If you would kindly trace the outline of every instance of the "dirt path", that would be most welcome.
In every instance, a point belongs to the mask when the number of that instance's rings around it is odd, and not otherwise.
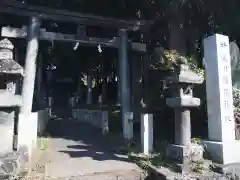
[[[45,173],[52,178],[60,178],[73,177],[73,179],[95,180],[114,180],[118,178],[118,180],[123,179],[129,180],[134,179],[141,179],[137,177],[142,176],[142,170],[138,166],[133,163],[129,162],[127,156],[118,154],[121,144],[121,140],[115,137],[100,135],[102,134],[89,125],[80,123],[73,120],[67,120],[60,119],[58,120],[51,120],[48,127],[49,133],[52,136],[49,140],[49,149],[43,153],[42,160],[46,163]]]

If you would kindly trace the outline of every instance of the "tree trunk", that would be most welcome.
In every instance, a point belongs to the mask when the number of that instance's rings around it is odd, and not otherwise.
[[[175,3],[171,5],[170,14],[170,34],[169,45],[170,49],[175,50],[182,55],[186,55],[187,49],[186,45],[186,41],[184,25],[184,17],[182,11],[181,11],[179,3]]]

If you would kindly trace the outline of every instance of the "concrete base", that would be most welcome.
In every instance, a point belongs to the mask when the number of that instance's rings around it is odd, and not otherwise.
[[[206,141],[204,141],[204,143],[206,146],[206,151],[210,154],[211,158],[211,160],[215,161],[214,162],[222,164],[223,162],[223,146],[222,142]]]
[[[174,160],[178,161],[180,163],[184,163],[184,160],[188,157],[189,157],[188,159],[192,161],[198,161],[203,160],[203,149],[200,145],[194,144],[193,144],[189,146],[185,146],[172,144],[167,147],[167,156]]]
[[[234,148],[231,149],[231,152],[227,153],[226,152],[227,156],[223,156],[224,152],[223,143],[221,142],[205,141],[206,146],[208,151],[212,157],[212,159],[216,162],[221,164],[214,164],[213,167],[214,171],[218,173],[225,174],[230,174],[234,176],[240,177],[240,153],[239,155],[240,149],[240,143],[239,141],[235,141],[234,144]],[[233,159],[231,163],[229,160]],[[228,160],[229,163],[227,163]],[[233,161],[234,159],[234,163]]]
[[[18,139],[17,141],[18,145],[18,149],[23,146],[26,146],[28,150],[29,154],[31,154],[32,148],[36,147],[37,137],[37,122],[35,117],[31,114],[29,115],[19,114],[18,127]]]
[[[212,160],[217,163],[226,165],[232,163],[240,163],[240,142],[238,141],[230,142],[222,143],[224,142],[212,141],[204,141],[204,143],[206,146],[206,150],[210,155]]]
[[[141,114],[141,145],[143,154],[148,155],[152,152],[153,148],[153,115],[151,114]]]
[[[18,148],[25,146],[27,147],[30,155],[31,155],[31,153],[32,149],[37,147],[37,138],[38,134],[40,134],[45,130],[47,122],[48,122],[49,118],[48,113],[48,109],[44,109],[46,110],[42,110],[35,112],[34,112],[29,115],[19,114],[18,131],[18,138],[17,142],[18,144]]]
[[[151,165],[148,163],[145,164],[147,168],[151,172],[153,172],[156,177],[156,179],[167,180],[211,180],[216,179],[220,180],[225,179],[223,180],[227,179],[226,176],[225,176],[221,174],[209,171],[203,172],[203,174],[194,173],[186,174],[181,174],[178,172],[177,172],[171,168],[163,167],[165,166],[158,167]]]
[[[7,153],[12,152],[13,148],[14,130],[13,131],[14,127],[14,124],[12,123],[10,124],[1,124],[0,129],[1,134],[0,141],[1,146],[0,151],[0,155]]]
[[[240,163],[231,163],[229,164],[224,165],[218,164],[214,164],[213,168],[214,172],[221,173],[221,174],[225,174],[226,177],[228,173],[228,175],[234,177],[231,179],[239,179],[240,175]]]
[[[37,117],[38,126],[37,131],[38,135],[42,135],[46,128],[49,118],[49,109],[44,109],[46,110],[41,110],[37,112],[32,113],[36,115],[33,116]]]
[[[102,133],[104,134],[109,132],[108,119],[108,112],[106,111],[97,110],[79,109],[72,109],[72,117],[77,120],[81,122],[85,122],[90,124],[96,127],[101,129]]]
[[[109,132],[108,117],[108,112],[106,111],[102,111],[102,119],[101,123],[102,121],[101,129],[103,134],[105,134]]]
[[[123,135],[124,139],[125,139],[129,141],[133,139],[133,113],[131,112],[127,112],[124,114],[123,121]]]

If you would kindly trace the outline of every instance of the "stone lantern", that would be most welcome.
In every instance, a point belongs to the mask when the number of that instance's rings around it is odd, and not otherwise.
[[[184,158],[192,155],[195,157],[190,157],[195,160],[199,160],[203,157],[203,152],[195,153],[191,154],[191,152],[194,152],[196,147],[191,144],[191,122],[190,109],[196,107],[200,106],[200,99],[193,96],[193,84],[202,84],[204,79],[196,74],[196,73],[190,70],[187,64],[182,62],[177,69],[177,73],[178,72],[171,82],[171,86],[173,91],[173,97],[167,98],[166,103],[170,107],[174,108],[174,130],[175,135],[174,138],[174,144],[171,144],[167,149],[167,153],[169,157],[181,163],[179,164],[184,164]]]
[[[17,107],[21,106],[22,101],[20,95],[16,95],[16,83],[20,78],[23,74],[23,68],[18,63],[13,60],[13,51],[14,47],[12,43],[7,39],[4,39],[0,41],[0,133],[1,131],[0,142],[1,146],[0,151],[0,155],[8,153],[13,151],[14,128],[15,111]]]

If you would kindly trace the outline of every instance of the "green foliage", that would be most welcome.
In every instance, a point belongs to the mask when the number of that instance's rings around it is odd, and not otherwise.
[[[197,138],[193,138],[192,137],[191,142],[197,144],[201,144],[202,140],[201,142],[201,139]]]
[[[152,64],[152,68],[156,70],[162,71],[163,70],[174,70],[174,67],[178,66],[182,63],[187,64],[191,70],[192,70],[201,76],[204,76],[204,70],[200,68],[198,68],[197,61],[197,59],[193,56],[182,56],[175,50],[166,50],[161,47],[157,47],[159,48],[155,48],[155,50],[153,54],[154,64]]]
[[[47,138],[41,137],[37,139],[37,143],[38,147],[40,150],[44,150],[48,149],[49,143],[49,139]]]
[[[204,167],[204,161],[198,161],[196,162],[192,162],[191,165],[190,170],[195,173],[202,174],[205,168]]]
[[[233,104],[235,108],[240,108],[240,90],[235,88],[233,88]]]
[[[178,63],[177,61],[180,56],[178,52],[174,50],[166,50],[161,47],[157,47],[159,48],[155,48],[154,52],[153,57],[155,64],[152,64],[152,67],[157,70],[167,70],[171,69],[173,70],[175,65],[179,64]]]
[[[240,90],[235,88],[233,88],[233,100],[234,110],[235,126],[235,136],[237,140],[240,140]]]

